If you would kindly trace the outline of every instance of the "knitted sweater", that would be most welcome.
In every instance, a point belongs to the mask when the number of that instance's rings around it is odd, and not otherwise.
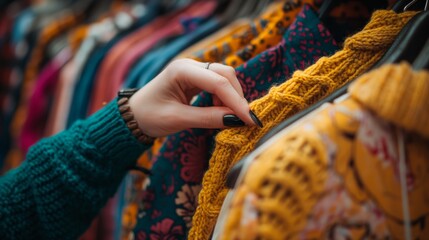
[[[374,13],[370,21],[362,31],[349,38],[345,42],[344,49],[329,57],[322,58],[316,63],[303,71],[296,71],[290,80],[279,86],[272,88],[268,95],[251,103],[250,107],[262,121],[264,126],[261,130],[256,127],[248,127],[229,129],[223,131],[216,136],[216,147],[209,164],[209,169],[206,173],[203,180],[203,187],[199,195],[199,205],[193,218],[193,224],[189,234],[189,239],[208,239],[212,231],[227,191],[225,187],[226,174],[234,164],[253,149],[257,141],[272,128],[285,119],[325,97],[345,83],[355,78],[363,73],[379,60],[394,40],[396,36],[410,18],[415,15],[415,11],[398,14],[392,11],[382,10]]]
[[[117,107],[116,100],[112,102],[86,120],[76,122],[70,129],[52,137],[44,139],[29,149],[25,162],[19,167],[10,171],[4,176],[0,178],[0,239],[76,239],[88,228],[92,220],[107,201],[109,197],[113,196],[121,181],[130,167],[134,166],[136,159],[147,147],[139,143],[130,132],[121,117]]]
[[[410,225],[411,239],[426,239],[429,233],[429,225],[424,223],[429,220],[429,183],[429,151],[428,147],[429,141],[429,71],[413,71],[408,63],[392,65],[387,65],[363,75],[349,89],[350,97],[336,101],[334,104],[326,104],[310,115],[275,136],[274,140],[252,153],[247,160],[250,164],[241,182],[236,187],[229,206],[226,201],[223,207],[228,210],[225,227],[221,234],[223,239],[378,239],[404,239],[405,228]],[[403,209],[404,191],[407,195],[408,211]],[[406,153],[401,160],[400,145]],[[404,172],[400,170],[402,159]]]
[[[197,206],[198,194],[201,189],[201,185],[204,173],[207,169],[214,141],[215,131],[206,129],[187,129],[168,136],[159,152],[152,160],[153,164],[152,169],[153,174],[147,180],[143,191],[141,191],[143,182],[139,183],[139,177],[131,185],[141,197],[133,197],[141,207],[134,214],[136,220],[138,215],[137,224],[133,231],[135,236],[154,238],[170,234],[173,238],[184,239],[192,223],[192,217]],[[319,20],[315,11],[308,5],[304,5],[294,22],[283,36],[283,40],[276,46],[265,51],[242,66],[237,68],[237,77],[242,87],[245,98],[249,101],[265,96],[271,86],[280,84],[290,77],[296,69],[302,69],[316,62],[320,57],[333,54],[339,48],[331,33]],[[202,92],[195,100],[193,105],[200,107],[213,106],[212,97],[208,92]],[[157,226],[169,226],[171,228],[161,228]],[[127,216],[131,215],[132,211],[127,211]]]

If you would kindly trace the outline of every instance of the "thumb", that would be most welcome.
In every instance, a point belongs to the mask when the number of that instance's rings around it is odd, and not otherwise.
[[[183,124],[185,128],[199,128],[214,129],[218,129],[227,127],[224,123],[224,116],[229,114],[229,119],[231,119],[230,115],[235,113],[229,108],[224,106],[201,107],[189,106],[184,106],[182,113],[183,114],[181,118]],[[238,122],[240,120],[237,118]],[[245,124],[242,122],[243,126]]]

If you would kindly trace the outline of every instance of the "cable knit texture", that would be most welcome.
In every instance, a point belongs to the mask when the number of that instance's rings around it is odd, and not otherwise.
[[[221,234],[222,239],[326,239],[329,234],[329,239],[403,239],[405,226],[408,220],[411,227],[411,239],[423,239],[429,235],[429,225],[424,223],[429,220],[429,187],[427,183],[429,179],[429,138],[421,138],[422,133],[427,134],[429,128],[427,124],[429,113],[429,73],[425,71],[415,72],[409,64],[402,63],[398,65],[386,65],[361,76],[350,89],[351,97],[333,104],[325,105],[316,111],[313,115],[301,120],[293,126],[275,136],[277,140],[266,146],[255,156],[250,159],[251,163],[242,179],[236,186],[231,202],[227,206],[228,211]],[[406,169],[409,221],[403,211],[399,169],[398,142],[402,142],[406,154]],[[414,132],[404,131],[406,141],[401,141],[395,131],[401,126]],[[369,106],[373,114],[367,112]]]
[[[372,74],[366,74],[349,88],[349,92],[353,98],[357,100],[373,111],[382,118],[387,120],[409,131],[418,133],[429,139],[429,109],[427,109],[425,103],[429,103],[429,81],[429,72],[425,71],[413,72],[412,67],[407,63],[404,62],[394,67],[388,66],[384,66],[377,71],[380,76],[379,81],[372,81],[371,84],[367,84],[371,79]]]
[[[70,129],[52,137],[47,138],[30,148],[25,162],[19,167],[10,171],[0,179],[0,239],[77,239],[89,226],[92,220],[107,201],[116,191],[128,168],[134,166],[139,155],[149,147],[139,143],[133,136],[125,124],[119,113],[116,101],[112,101],[101,110],[86,120],[77,122]]]
[[[296,71],[290,80],[279,86],[272,88],[268,95],[251,103],[250,107],[262,121],[264,126],[261,130],[256,127],[248,127],[229,129],[223,131],[216,136],[216,147],[209,164],[209,169],[206,173],[203,180],[203,188],[199,196],[199,205],[193,218],[193,226],[190,232],[189,239],[208,239],[212,231],[224,199],[228,190],[224,187],[226,174],[234,164],[253,149],[257,141],[272,128],[285,119],[316,102],[334,91],[345,83],[357,77],[366,71],[379,60],[394,40],[396,36],[410,18],[415,15],[415,11],[398,14],[392,11],[382,10],[374,13],[366,27],[360,32],[349,38],[345,42],[344,49],[329,57],[322,58],[315,64],[303,71]]]

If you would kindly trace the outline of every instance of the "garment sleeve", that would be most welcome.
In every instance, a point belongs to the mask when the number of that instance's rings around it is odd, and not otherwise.
[[[139,155],[149,147],[138,142],[128,129],[119,113],[116,101],[112,101],[99,111],[87,119],[76,122],[71,128],[56,135],[42,140],[29,149],[25,162],[19,167],[10,171],[4,176],[0,178],[0,239],[77,239],[89,226],[92,220],[106,203],[108,199],[114,195],[121,181],[130,167],[134,166]]]

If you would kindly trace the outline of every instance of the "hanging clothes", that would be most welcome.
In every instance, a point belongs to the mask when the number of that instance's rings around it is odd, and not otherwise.
[[[248,30],[251,23],[252,25],[251,19],[246,18],[242,18],[236,20],[210,35],[207,36],[200,41],[192,45],[183,51],[179,54],[175,56],[175,59],[188,58],[194,58],[195,61],[197,59],[191,55],[195,54],[194,53],[208,49],[213,46],[217,43],[223,43],[228,41],[228,39],[241,33],[246,31],[247,28]],[[218,56],[217,59],[222,59],[222,56]],[[209,61],[212,62],[219,62],[220,60],[216,61]],[[207,60],[203,62],[208,62]]]
[[[0,138],[2,143],[0,146],[0,162],[3,166],[2,173],[19,165],[21,159],[17,158],[11,158],[5,159],[13,144],[12,132],[10,128],[20,100],[21,91],[21,87],[23,83],[23,77],[26,64],[30,57],[30,55],[35,46],[37,39],[37,31],[41,24],[37,25],[34,23],[38,20],[44,23],[49,22],[49,18],[58,17],[57,14],[51,14],[53,10],[58,10],[59,6],[55,5],[54,7],[50,8],[43,4],[38,6],[30,6],[18,15],[12,29],[10,45],[13,51],[8,59],[15,62],[10,70],[11,72],[8,77],[9,83],[8,91],[5,95],[7,105],[2,107],[2,118],[4,119]],[[17,136],[16,131],[14,136]]]
[[[14,30],[14,21],[15,15],[17,15],[26,7],[24,3],[20,3],[15,6],[4,7],[0,8],[0,139],[2,143],[0,146],[0,174],[3,164],[3,157],[9,146],[9,141],[6,142],[8,133],[7,128],[9,120],[8,119],[9,114],[12,110],[12,104],[14,99],[11,93],[12,93],[15,84],[12,80],[12,76],[15,62],[10,60],[14,58],[13,36]]]
[[[276,139],[257,154],[253,154],[248,160],[252,162],[244,178],[235,191],[224,229],[220,235],[222,239],[292,238],[313,239],[331,238],[336,239],[350,238],[355,239],[373,238],[378,239],[404,239],[407,227],[413,240],[423,238],[429,234],[429,203],[427,199],[429,191],[429,164],[427,160],[429,137],[429,128],[422,122],[429,119],[428,103],[429,71],[414,72],[409,64],[402,63],[398,65],[386,65],[359,78],[349,89],[350,97],[324,106],[288,129],[283,130]],[[405,153],[402,157],[400,147],[404,147]],[[417,113],[420,117],[415,119]]]
[[[169,20],[173,23],[164,28],[160,29],[162,22],[157,27],[153,24],[153,28],[147,28],[145,34],[148,34],[152,33],[152,36],[145,41],[141,41],[134,45],[126,47],[133,47],[134,49],[121,58],[114,59],[115,68],[110,68],[102,69],[99,71],[100,75],[96,78],[94,91],[92,95],[91,93],[92,99],[90,100],[89,115],[99,109],[107,102],[116,95],[117,89],[119,89],[125,79],[127,73],[138,57],[143,55],[160,40],[182,33],[184,30],[182,26],[178,20],[184,17],[201,16],[207,16],[213,11],[215,6],[216,6],[214,1],[208,1],[206,2],[200,2],[192,4],[191,6],[181,13]],[[108,78],[112,79],[107,82]]]
[[[54,95],[54,91],[57,85],[57,80],[59,77],[62,67],[71,59],[72,55],[71,51],[65,50],[60,53],[49,63],[45,67],[41,72],[37,80],[37,84],[35,87],[29,102],[28,114],[23,126],[20,137],[20,148],[26,153],[30,147],[44,136],[45,124],[47,124],[48,120],[49,111],[53,101]]]
[[[225,58],[223,61],[224,64],[232,66],[240,66],[246,61],[250,59],[265,50],[274,46],[281,40],[284,33],[294,20],[299,12],[300,12],[302,7],[306,4],[314,5],[314,1],[310,0],[296,0],[292,1],[286,1],[278,15],[273,16],[267,24],[263,31],[255,38],[250,41],[247,45],[242,48],[237,52]]]
[[[286,3],[282,2],[275,2],[268,6],[268,7],[261,16],[250,25],[246,25],[244,29],[235,35],[230,36],[228,35],[221,37],[215,42],[209,44],[210,48],[203,53],[200,52],[189,57],[197,60],[202,61],[202,56],[198,57],[196,56],[201,54],[206,55],[203,57],[209,57],[204,61],[219,62],[229,54],[234,52],[249,42],[259,34],[266,26],[268,21],[282,12],[281,7]],[[130,200],[136,198],[137,191],[132,188],[140,188],[146,176],[138,173],[132,173],[132,177],[128,181],[129,188],[126,192],[128,205],[130,205],[124,209],[124,219],[133,219],[137,217],[137,210],[136,200]],[[161,54],[157,52],[153,52],[148,54],[129,74],[127,81],[124,86],[131,87],[136,87],[143,86],[147,80],[139,84],[136,81],[140,74],[146,79],[151,79],[145,76],[144,68],[154,63],[153,58],[158,59]],[[165,138],[158,138],[155,142],[153,147],[147,151],[139,158],[138,163],[139,166],[150,167],[152,166],[152,158],[157,155],[164,142]],[[134,220],[126,220],[124,225],[128,232],[135,225]]]
[[[378,1],[343,0],[335,3],[326,16],[318,12],[324,0],[283,0],[262,3],[243,1],[241,7],[226,1],[150,0],[139,3],[117,0],[32,3],[22,0],[0,9],[0,174],[22,164],[25,169],[36,164],[38,173],[50,179],[58,174],[44,171],[47,165],[33,154],[66,154],[55,168],[76,157],[74,149],[67,149],[53,153],[37,150],[37,145],[47,143],[64,144],[56,140],[63,137],[74,148],[80,149],[81,139],[72,134],[100,130],[108,136],[124,136],[120,145],[131,152],[121,154],[126,160],[119,165],[122,173],[107,185],[88,184],[111,196],[100,201],[98,195],[92,197],[99,216],[93,211],[81,214],[94,216],[91,227],[79,239],[141,239],[164,238],[192,239],[225,238],[249,239],[268,236],[285,237],[298,232],[301,238],[323,238],[326,234],[333,238],[354,236],[364,238],[369,234],[379,237],[401,237],[409,226],[413,236],[426,236],[427,204],[415,200],[426,197],[418,184],[426,179],[423,160],[426,153],[422,145],[427,145],[426,114],[416,117],[415,107],[407,108],[399,104],[397,113],[383,104],[401,100],[417,103],[424,100],[424,73],[411,72],[409,65],[391,66],[378,70],[384,77],[393,73],[420,80],[410,85],[399,85],[398,81],[388,82],[385,77],[376,84],[366,84],[362,79],[350,89],[350,97],[319,111],[317,117],[306,122],[314,128],[298,127],[284,139],[291,150],[279,161],[270,158],[286,144],[274,142],[263,158],[266,165],[256,159],[248,177],[238,184],[235,195],[224,186],[227,174],[235,163],[253,151],[257,142],[272,128],[284,120],[324,98],[340,87],[361,75],[377,62],[415,12],[395,13],[385,10],[375,12],[366,24],[374,9],[384,4]],[[244,127],[223,130],[189,129],[158,139],[151,149],[137,147],[126,133],[118,133],[118,116],[109,115],[117,110],[111,103],[120,88],[144,87],[173,60],[181,57],[188,57],[199,61],[224,63],[235,68],[237,77],[251,108],[262,121],[264,128]],[[379,193],[388,188],[395,197],[400,189],[392,176],[397,177],[398,160],[383,164],[389,168],[380,170],[385,179],[374,180],[379,167],[366,159],[380,160],[364,132],[368,121],[372,130],[383,133],[390,142],[399,142],[398,135],[383,125],[386,121],[405,132],[411,141],[404,144],[413,164],[407,166],[409,186],[411,224],[404,224],[405,215],[401,213],[402,201],[391,201]],[[49,212],[41,218],[52,224],[52,236],[75,237],[89,225],[89,221],[70,224],[58,230],[65,215],[55,215],[58,219],[53,223]],[[275,184],[278,180],[286,190],[293,189],[297,202],[272,197],[271,185],[263,186],[266,178]],[[201,91],[192,101],[194,107],[213,107],[212,95]],[[106,153],[112,148],[110,139],[98,135],[88,140]],[[329,154],[318,162],[311,149],[330,154],[333,148],[341,148],[337,168]],[[283,175],[270,174],[276,166],[290,163],[305,167],[284,169]],[[416,89],[417,96],[403,93],[394,95],[386,94],[391,90]],[[19,174],[24,184],[34,173],[10,171],[12,175]],[[338,223],[339,215],[331,209],[344,210],[347,224]],[[22,219],[22,209],[30,215],[34,208],[13,208]],[[27,150],[36,162],[22,163]],[[54,196],[62,204],[69,195],[61,189],[62,196]],[[59,182],[77,178],[67,173],[60,176]],[[271,212],[280,220],[276,222],[263,218]],[[152,176],[137,171],[138,167],[150,168]],[[309,160],[305,163],[288,157],[294,154]],[[131,157],[138,158],[137,167],[128,166]],[[25,199],[45,201],[38,196],[26,195]],[[357,212],[362,225],[356,224],[352,215]],[[361,144],[358,150],[349,148],[350,142]],[[280,204],[289,204],[291,209],[277,210]],[[27,222],[18,220],[12,228],[24,226]],[[332,137],[331,141],[320,140],[319,134]],[[95,123],[92,114],[106,118]],[[69,210],[66,215],[78,213],[83,209]],[[350,129],[358,131],[359,135],[348,135]],[[227,194],[234,199],[232,203],[224,200]],[[266,202],[278,200],[273,208]],[[229,14],[236,6],[237,16]],[[308,200],[310,192],[318,197]],[[322,221],[325,216],[332,217],[331,221]],[[218,219],[221,208],[226,213]],[[347,115],[342,110],[359,114]],[[113,162],[108,155],[106,165]],[[99,165],[108,172],[112,168]],[[382,87],[387,91],[376,94]],[[256,210],[258,216],[249,218]],[[80,198],[90,196],[82,192]],[[371,207],[375,212],[364,212]],[[303,191],[309,185],[312,191]],[[57,134],[45,140],[40,139]],[[87,154],[95,154],[91,149]]]
[[[250,24],[245,27],[245,29],[236,34],[228,36],[210,44],[208,49],[203,48],[190,55],[189,57],[195,60],[203,62],[220,62],[229,55],[234,53],[245,46],[253,39],[261,33],[266,27],[268,22],[272,21],[275,17],[280,15],[282,12],[281,7],[286,4],[286,1],[282,1],[273,3],[256,19]],[[239,66],[238,64],[236,65],[229,65],[235,67]]]
[[[137,23],[143,23],[153,18],[153,13],[148,15],[140,13],[136,14],[135,8],[143,7],[138,5],[123,10],[117,13],[110,18],[103,21],[92,26],[90,31],[91,35],[87,37],[78,52],[70,63],[65,67],[60,79],[60,86],[56,95],[56,105],[49,118],[50,126],[46,131],[46,135],[52,135],[66,128],[68,119],[72,116],[79,116],[79,114],[85,114],[86,106],[88,100],[84,97],[88,94],[93,82],[93,75],[98,69],[99,63],[111,46],[121,39],[125,35],[134,30],[133,25]],[[82,107],[77,104],[86,104]],[[76,88],[80,91],[75,92]],[[128,20],[124,20],[120,21],[124,18]]]
[[[52,41],[52,39],[63,33],[79,22],[82,18],[82,12],[70,12],[48,26],[44,28],[40,35],[32,52],[24,73],[21,94],[18,106],[13,118],[11,125],[11,134],[14,142],[17,142],[20,135],[22,127],[26,118],[28,105],[31,94],[31,89],[33,89],[38,72],[42,64],[47,45]],[[23,155],[18,146],[14,146],[7,156],[7,162],[19,162],[23,159]]]
[[[134,66],[132,71],[130,71],[130,75],[125,82],[124,85],[129,88],[139,88],[144,86],[152,80],[163,68],[165,66],[181,51],[203,37],[215,31],[219,26],[219,20],[215,19],[199,19],[196,18],[182,21],[186,28],[191,30],[186,31],[186,33],[176,39],[172,40],[169,44],[163,46],[156,50],[149,53],[140,61]]]
[[[102,91],[101,86],[106,86],[102,84],[110,84],[110,82],[106,83],[106,79],[111,79],[109,74],[112,69],[116,69],[114,65],[121,55],[134,43],[138,42],[144,36],[151,33],[156,28],[168,22],[173,14],[177,14],[177,12],[169,15],[154,19],[154,21],[148,21],[153,18],[146,19],[148,24],[134,32],[127,32],[117,36],[113,39],[104,47],[101,46],[92,56],[94,61],[89,61],[90,64],[86,65],[83,71],[77,86],[81,90],[74,95],[69,116],[67,122],[67,127],[69,126],[77,120],[85,118],[90,113],[90,103],[94,97],[91,96],[96,93],[100,95]],[[116,93],[120,85],[109,90],[109,96]],[[107,100],[103,100],[97,103],[97,109],[113,97],[109,97]],[[155,12],[158,6],[154,6]],[[123,81],[119,79],[115,81]],[[91,110],[92,113],[95,110]]]
[[[247,127],[231,129],[227,129],[218,134],[216,138],[216,146],[203,182],[203,187],[199,196],[198,206],[194,215],[189,237],[191,239],[207,239],[212,231],[221,206],[227,192],[224,186],[226,174],[234,164],[253,149],[256,143],[267,131],[286,118],[301,110],[331,93],[345,83],[359,76],[375,63],[384,53],[391,44],[398,33],[410,18],[415,15],[415,12],[405,12],[400,14],[385,10],[375,11],[367,26],[362,31],[347,39],[342,50],[330,57],[321,59],[304,71],[296,71],[291,78],[280,86],[273,87],[267,95],[251,103],[250,107],[265,125],[261,130],[256,127]]]
[[[153,174],[149,177],[146,189],[143,194],[141,216],[134,231],[136,236],[155,237],[157,233],[156,226],[169,223],[181,232],[170,232],[178,238],[183,238],[190,227],[192,219],[197,203],[198,194],[201,188],[201,183],[204,173],[207,168],[213,143],[214,130],[196,129],[189,129],[167,137],[165,142],[154,162],[152,169]],[[316,61],[320,57],[332,54],[339,48],[329,32],[318,19],[316,14],[309,5],[304,5],[296,20],[285,34],[281,43],[263,53],[237,69],[237,76],[242,86],[246,99],[250,101],[265,95],[269,88],[274,85],[282,83],[297,69],[303,69]],[[201,93],[193,105],[201,107],[212,106],[211,95],[207,93]],[[309,42],[315,43],[312,49],[307,48]],[[255,70],[249,71],[250,67]]]

